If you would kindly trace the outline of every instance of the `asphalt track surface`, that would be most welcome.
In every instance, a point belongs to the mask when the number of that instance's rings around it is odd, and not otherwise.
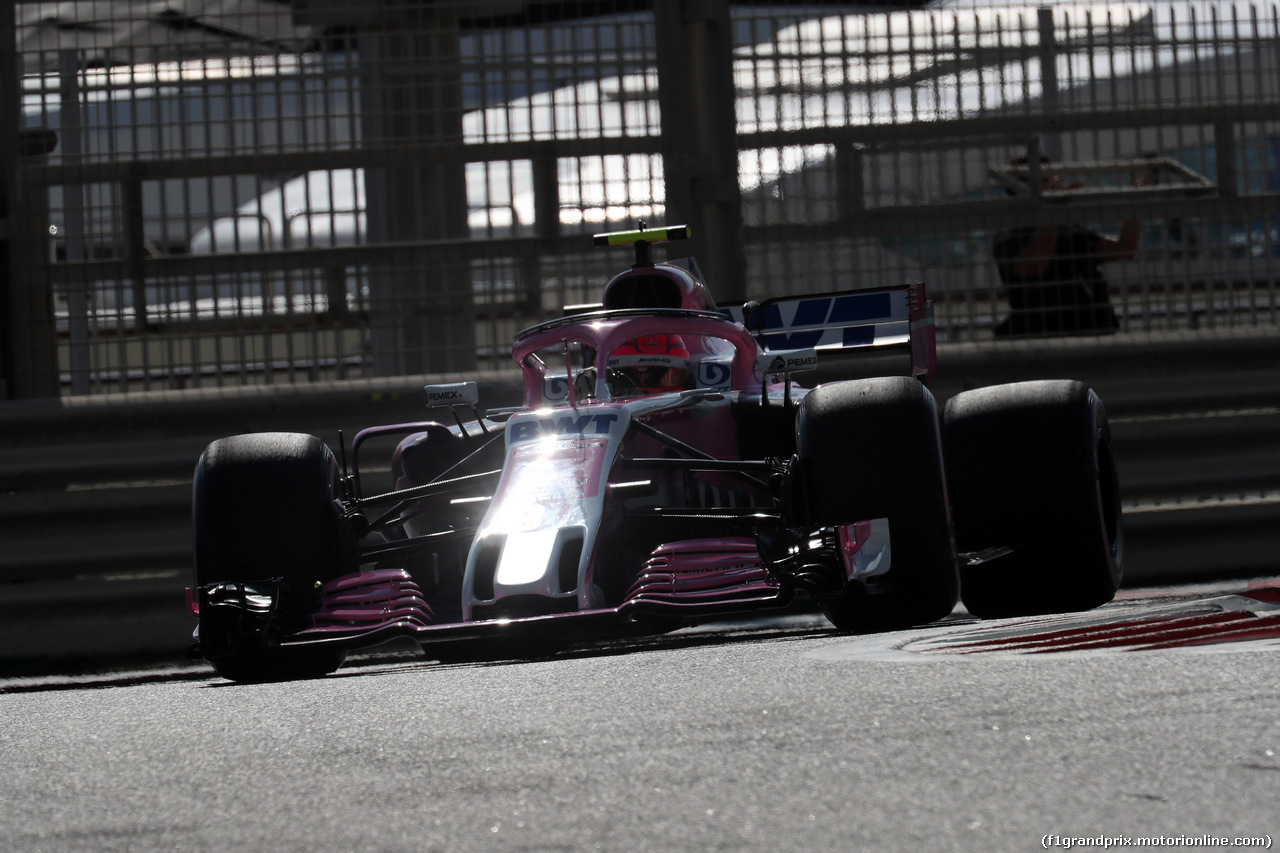
[[[834,634],[813,614],[795,613],[762,622],[713,624],[653,639],[571,650],[545,660],[442,664],[414,655],[389,653],[359,658],[326,679],[282,684],[234,685],[199,666],[0,681],[0,849],[9,851],[196,850],[578,851],[1005,850],[1061,849],[1068,839],[1109,840],[1113,848],[1231,849],[1233,839],[1259,839],[1266,850],[1280,833],[1280,640],[1273,628],[1280,595],[1215,588],[1137,592],[1081,618],[977,623],[960,613],[936,628],[861,637]],[[1218,624],[1253,619],[1247,631]]]

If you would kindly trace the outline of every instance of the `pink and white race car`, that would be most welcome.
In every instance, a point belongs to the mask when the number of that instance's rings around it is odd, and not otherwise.
[[[1109,601],[1119,585],[1123,546],[1117,483],[1105,410],[1093,390],[1074,381],[1027,382],[968,391],[951,398],[941,413],[926,384],[934,368],[933,323],[922,285],[824,294],[718,308],[693,260],[653,262],[650,246],[685,236],[684,228],[644,229],[596,236],[598,245],[635,247],[637,263],[608,282],[599,306],[582,306],[517,334],[511,354],[523,372],[523,405],[479,415],[476,382],[427,386],[427,405],[453,411],[453,423],[426,421],[365,429],[337,456],[317,436],[289,433],[242,434],[212,442],[200,458],[194,480],[195,583],[190,595],[198,652],[228,679],[257,680],[313,676],[336,670],[349,650],[408,636],[439,658],[491,647],[529,654],[592,638],[665,631],[721,614],[783,607],[806,595],[841,632],[890,630],[943,619],[961,599],[971,614],[991,617],[1085,609]],[[901,352],[906,374],[830,382],[807,390],[796,380],[820,360],[844,361]],[[372,494],[360,473],[361,449],[390,447],[391,485]]]

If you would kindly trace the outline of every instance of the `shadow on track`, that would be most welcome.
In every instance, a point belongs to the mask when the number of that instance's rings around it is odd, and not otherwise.
[[[216,674],[209,668],[199,664],[156,664],[154,669],[138,669],[103,671],[81,674],[0,676],[0,694],[35,693],[60,691],[104,689],[145,685],[204,681],[217,678]]]
[[[657,652],[742,644],[776,643],[839,636],[836,632],[819,617],[809,621],[780,625],[776,618],[764,620],[758,625],[743,622],[709,623],[694,629],[686,629],[663,634],[592,640],[561,645],[543,644],[533,647],[523,644],[483,641],[442,644],[419,651],[415,649],[380,655],[376,650],[352,660],[328,678],[347,678],[414,671],[424,669],[507,666],[538,662],[574,660],[628,655],[643,652]]]

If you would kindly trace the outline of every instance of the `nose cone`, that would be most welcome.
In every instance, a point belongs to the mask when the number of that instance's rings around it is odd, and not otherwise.
[[[535,615],[569,612],[591,604],[588,600],[579,601],[579,590],[583,575],[583,545],[587,534],[584,526],[575,525],[554,529],[482,535],[469,555],[464,582],[464,620]]]

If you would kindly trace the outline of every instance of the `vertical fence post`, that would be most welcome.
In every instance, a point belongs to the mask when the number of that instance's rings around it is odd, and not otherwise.
[[[81,278],[67,282],[69,365],[72,395],[89,394],[89,328],[87,284]],[[78,56],[74,50],[61,50],[59,56],[61,145],[64,161],[75,163],[81,159],[81,124]],[[85,260],[85,206],[83,185],[64,183],[61,189],[64,214],[64,242],[66,262],[73,263]]]
[[[131,284],[133,304],[139,337],[145,337],[149,319],[146,289],[146,249],[142,179],[136,166],[128,177],[121,182],[121,197],[124,257],[127,262]]]
[[[1225,197],[1235,197],[1238,193],[1239,182],[1236,149],[1236,137],[1234,124],[1228,120],[1214,123],[1214,149],[1216,157],[1216,175],[1219,194]]]
[[[1059,97],[1059,86],[1057,72],[1057,42],[1053,18],[1053,9],[1041,6],[1037,11],[1038,31],[1043,110],[1052,123],[1058,121]],[[1054,132],[1044,134],[1043,145],[1044,154],[1052,160],[1060,160],[1062,156],[1061,134]]]
[[[369,69],[362,90],[363,128],[367,144],[389,146],[454,142],[462,138],[461,30],[457,10],[447,10],[442,7],[385,7],[388,18],[361,25],[359,36],[361,59]],[[371,277],[375,374],[386,375],[473,370],[476,365],[476,322],[471,272],[467,264],[445,262],[435,269],[380,269]],[[411,166],[379,167],[371,163],[365,172],[369,240],[408,243],[435,239],[448,240],[468,237],[465,163],[438,160]]]
[[[20,85],[16,55],[15,4],[12,0],[0,0],[0,103],[5,111],[0,116],[0,400],[13,398],[18,388],[17,375],[21,369],[23,332],[16,296],[18,276],[22,268],[19,243],[16,239],[16,214],[19,208],[18,181]]]
[[[847,225],[863,216],[866,208],[865,185],[863,174],[863,150],[855,144],[840,144],[835,148],[835,160],[837,192],[840,220]]]
[[[746,263],[743,243],[741,198],[738,180],[738,155],[731,23],[728,0],[654,0],[667,216],[668,223],[685,222],[691,227],[693,247],[713,293],[723,302],[746,300]]]
[[[531,160],[535,231],[539,241],[543,246],[561,235],[558,158],[544,154],[536,157]],[[525,308],[537,315],[541,307],[542,297],[542,276],[541,249],[535,249],[522,259],[522,268]]]

